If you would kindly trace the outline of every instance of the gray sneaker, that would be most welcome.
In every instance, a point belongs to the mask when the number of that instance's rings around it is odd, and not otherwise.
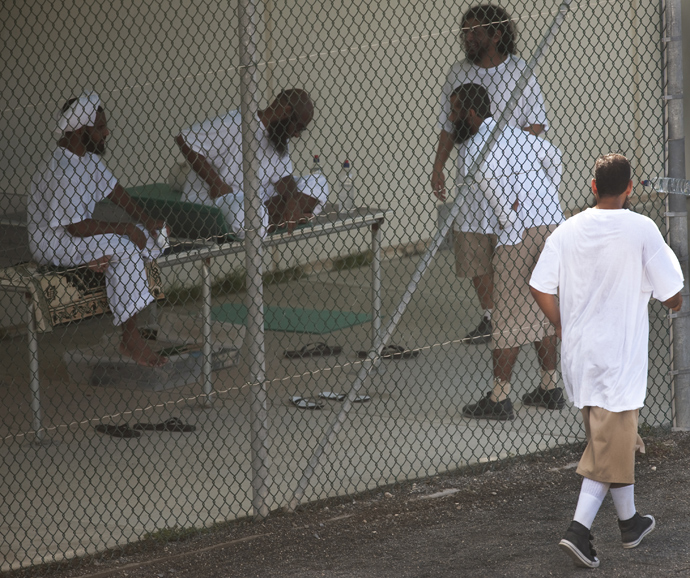
[[[642,516],[636,512],[632,518],[623,521],[619,520],[618,524],[620,528],[623,548],[629,549],[638,546],[644,537],[655,529],[655,521],[654,517],[650,515]]]
[[[491,391],[487,395],[476,403],[464,406],[462,413],[463,416],[477,419],[488,419],[509,421],[514,419],[515,417],[511,400],[508,398],[502,401],[495,402],[490,399]]]
[[[491,342],[493,332],[491,320],[482,317],[482,319],[478,326],[463,338],[463,343],[478,344],[483,344]]]
[[[535,390],[524,395],[522,400],[525,405],[532,406],[543,407],[550,410],[561,410],[565,405],[565,400],[562,388],[556,388],[549,390],[543,390],[540,385]]]

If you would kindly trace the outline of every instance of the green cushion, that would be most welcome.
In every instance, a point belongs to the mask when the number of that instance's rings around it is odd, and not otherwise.
[[[201,239],[224,237],[229,240],[233,237],[221,211],[216,207],[197,204],[181,201],[181,192],[172,190],[170,186],[164,183],[158,183],[129,188],[127,193],[142,206],[152,218],[165,220],[171,230],[171,235],[178,238]]]

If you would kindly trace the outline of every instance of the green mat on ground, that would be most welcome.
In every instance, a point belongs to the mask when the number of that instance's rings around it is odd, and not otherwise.
[[[300,333],[324,334],[371,321],[371,315],[364,313],[355,313],[350,311],[328,310],[319,310],[265,306],[265,330]],[[247,310],[245,304],[229,303],[212,307],[212,317],[214,321],[241,324],[246,324]]]

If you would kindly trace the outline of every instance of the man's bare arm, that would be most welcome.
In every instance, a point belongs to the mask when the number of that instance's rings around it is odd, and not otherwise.
[[[667,300],[662,302],[663,305],[670,308],[675,312],[680,311],[683,301],[682,294],[679,292]]]
[[[227,195],[232,193],[232,189],[228,184],[224,182],[215,169],[211,164],[204,156],[197,153],[190,148],[181,134],[174,139],[184,157],[190,165],[193,171],[203,180],[207,183],[210,189],[209,193],[212,199]]]
[[[124,210],[134,219],[139,222],[153,235],[164,226],[163,220],[157,220],[150,217],[143,207],[136,202],[126,191],[120,184],[117,184],[113,191],[108,195],[108,199]]]
[[[445,201],[446,197],[445,175],[444,172],[446,163],[449,158],[455,144],[452,135],[443,129],[440,134],[435,157],[433,165],[431,181],[432,191],[435,196],[440,200]]]
[[[556,295],[549,294],[541,292],[530,286],[530,291],[538,305],[543,312],[556,329],[556,333],[559,338],[561,337],[561,320],[560,311]]]
[[[65,230],[70,234],[76,237],[88,237],[106,234],[113,234],[121,236],[126,236],[142,250],[146,245],[146,238],[143,232],[132,223],[109,222],[92,219],[85,219],[85,220],[65,226]]]

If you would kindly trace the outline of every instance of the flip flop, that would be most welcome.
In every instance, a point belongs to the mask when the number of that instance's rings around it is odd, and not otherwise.
[[[186,424],[178,418],[174,417],[158,424],[146,423],[138,423],[133,426],[134,430],[155,431],[164,431],[178,433],[187,433],[196,431],[196,426]]]
[[[319,395],[320,398],[329,400],[340,401],[344,401],[347,396],[341,393],[327,392],[321,392]],[[358,395],[353,401],[353,403],[358,403],[363,402],[370,401],[370,396],[366,395]]]
[[[421,350],[419,349],[415,349],[411,350],[398,345],[388,345],[382,349],[380,356],[383,359],[409,359],[416,358],[419,354]],[[358,351],[358,358],[362,359],[366,359],[369,354],[368,350]]]
[[[338,346],[330,346],[322,342],[306,345],[298,350],[286,350],[284,353],[284,357],[290,359],[297,359],[314,357],[336,355],[342,352],[342,347]]]
[[[346,398],[346,394],[325,391],[319,394],[319,397],[323,399],[338,401],[342,401]]]
[[[113,437],[126,438],[136,438],[141,436],[141,433],[131,428],[126,424],[116,425],[108,425],[100,424],[95,426],[95,430],[100,433],[109,435]]]
[[[299,396],[293,396],[290,401],[297,407],[300,409],[307,409],[311,410],[322,409],[324,406],[324,404],[318,401],[308,398],[303,398]]]

